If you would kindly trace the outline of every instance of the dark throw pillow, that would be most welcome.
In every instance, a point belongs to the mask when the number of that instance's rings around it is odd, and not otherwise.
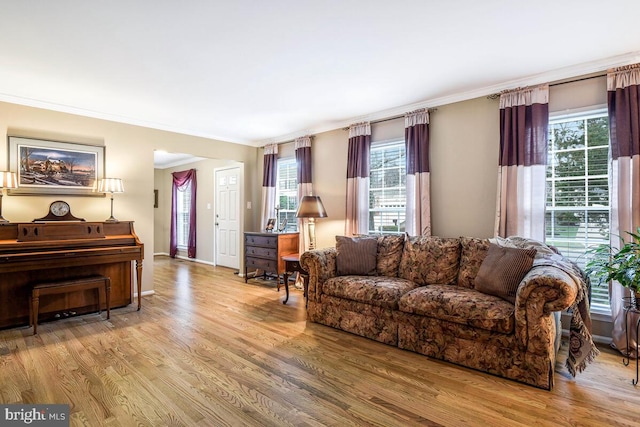
[[[475,289],[483,293],[496,296],[515,304],[516,292],[519,284],[526,274],[532,267],[534,259],[536,253],[536,249],[525,249],[504,247],[493,244],[490,244],[487,254],[482,263],[475,279]]]
[[[336,245],[337,255],[336,259],[337,275],[376,275],[376,271],[377,239],[373,237],[358,237],[336,236]]]

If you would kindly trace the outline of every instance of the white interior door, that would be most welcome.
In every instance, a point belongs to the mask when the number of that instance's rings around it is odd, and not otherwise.
[[[240,241],[240,196],[239,192],[240,184],[240,167],[233,167],[231,168],[215,170],[215,185],[216,191],[215,198],[215,202],[216,265],[239,269],[240,265],[239,243]]]

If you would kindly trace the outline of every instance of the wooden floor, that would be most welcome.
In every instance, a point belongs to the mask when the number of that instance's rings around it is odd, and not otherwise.
[[[635,363],[625,368],[619,355],[605,348],[595,363],[573,380],[559,364],[554,391],[549,392],[439,361],[306,321],[302,292],[293,289],[288,306],[281,303],[285,291],[276,292],[275,285],[252,280],[247,284],[230,270],[159,257],[155,261],[155,295],[143,298],[143,310],[137,313],[134,306],[112,310],[110,322],[94,314],[41,324],[35,337],[27,327],[0,331],[0,403],[71,403],[71,425],[104,426],[240,426],[325,426],[371,425],[382,426],[440,425],[521,426],[547,425],[568,426],[638,425],[640,421],[640,390],[630,383],[635,374]]]

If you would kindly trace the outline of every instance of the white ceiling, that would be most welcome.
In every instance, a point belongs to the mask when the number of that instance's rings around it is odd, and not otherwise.
[[[565,78],[640,61],[640,0],[544,0],[528,1],[502,0],[239,0],[227,1],[115,0],[100,2],[81,0],[42,0],[22,1],[0,0],[0,100],[256,146],[341,127],[358,120],[387,117],[423,106],[433,106],[494,92],[505,88]]]

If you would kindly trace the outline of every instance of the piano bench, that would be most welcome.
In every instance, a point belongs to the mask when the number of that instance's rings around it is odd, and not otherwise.
[[[104,289],[106,300],[107,319],[110,319],[110,278],[97,275],[88,277],[41,283],[33,286],[32,291],[30,305],[30,321],[29,326],[33,325],[34,335],[37,334],[37,328],[39,309],[39,297],[42,296],[60,294],[87,290],[90,289],[96,289],[97,293],[99,312],[101,309],[101,303],[100,299],[101,289]]]

